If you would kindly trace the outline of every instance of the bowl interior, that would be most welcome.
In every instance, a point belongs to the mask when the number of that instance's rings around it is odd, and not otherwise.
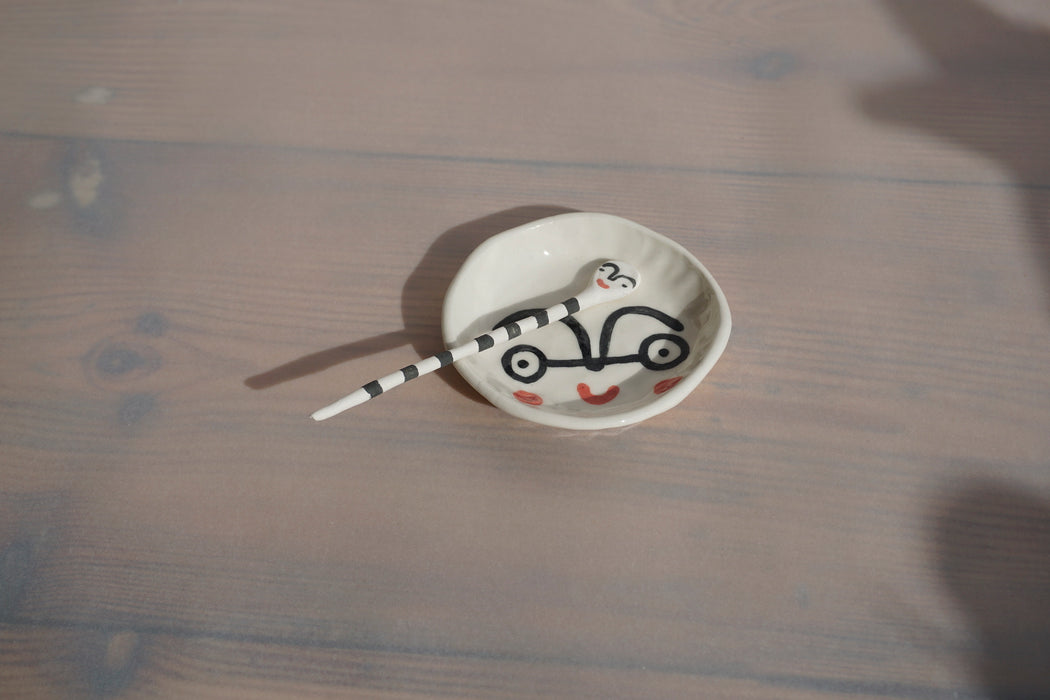
[[[486,241],[469,256],[448,290],[443,311],[443,332],[448,346],[463,344],[522,313],[546,308],[575,295],[586,286],[598,264],[607,259],[621,259],[635,264],[641,278],[637,289],[623,299],[586,309],[571,317],[455,363],[462,375],[494,405],[516,416],[544,424],[577,429],[614,427],[636,422],[676,405],[700,382],[725,348],[731,319],[723,294],[707,270],[689,253],[675,242],[623,218],[601,214],[574,213],[550,217],[500,234]]]

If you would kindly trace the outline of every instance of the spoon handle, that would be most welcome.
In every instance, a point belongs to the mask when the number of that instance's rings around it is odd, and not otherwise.
[[[410,380],[429,373],[465,358],[502,344],[519,336],[560,320],[600,301],[600,299],[591,299],[586,295],[579,295],[591,303],[582,306],[579,297],[572,297],[560,303],[515,322],[508,323],[457,347],[444,351],[370,382],[343,398],[313,413],[311,417],[316,421],[324,420],[363,403]]]

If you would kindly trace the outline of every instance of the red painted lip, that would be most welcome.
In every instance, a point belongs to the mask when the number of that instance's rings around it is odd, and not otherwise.
[[[654,393],[661,394],[669,390],[684,378],[681,376],[667,379],[658,382],[654,387]]]
[[[598,395],[593,394],[586,383],[579,383],[577,387],[577,391],[581,398],[586,402],[593,405],[601,405],[613,400],[619,394],[619,387],[615,385],[611,386],[607,391],[602,394]]]
[[[596,282],[601,288],[605,289],[609,289],[609,285],[603,280],[601,279],[597,279]]]
[[[525,404],[537,406],[542,404],[543,400],[539,395],[522,390],[520,390],[513,393],[513,395],[516,399]]]

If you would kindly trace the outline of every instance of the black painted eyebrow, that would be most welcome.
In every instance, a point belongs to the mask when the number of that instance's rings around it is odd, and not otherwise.
[[[622,279],[630,280],[632,286],[637,287],[637,281],[633,278],[624,274],[620,274],[620,270],[619,266],[612,262],[607,262],[598,269],[604,269],[609,266],[613,271],[609,276],[610,281]]]

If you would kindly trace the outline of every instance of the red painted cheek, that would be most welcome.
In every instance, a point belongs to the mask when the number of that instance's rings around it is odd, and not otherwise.
[[[520,390],[513,393],[513,395],[516,399],[525,404],[537,406],[542,404],[543,400],[539,395],[522,390]]]
[[[654,393],[661,394],[669,390],[684,378],[681,376],[667,379],[658,382],[654,387]]]
[[[597,279],[596,281],[597,285],[604,289],[609,289],[609,285],[603,280],[601,279]]]

